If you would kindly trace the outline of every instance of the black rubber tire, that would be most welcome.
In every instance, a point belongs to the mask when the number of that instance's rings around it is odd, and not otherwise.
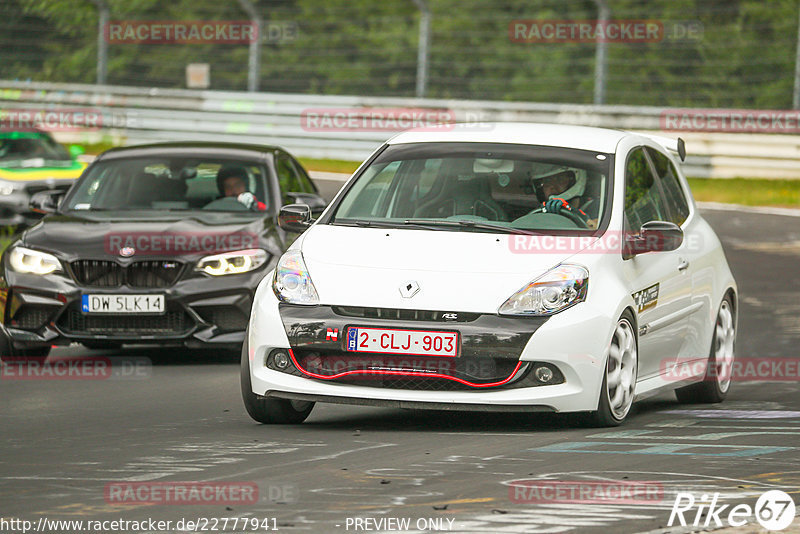
[[[250,417],[258,422],[266,424],[298,424],[303,422],[310,414],[314,406],[314,402],[304,402],[303,409],[297,409],[292,400],[261,397],[253,393],[250,376],[248,337],[246,333],[241,355],[240,370],[240,380],[242,396],[245,408]]]
[[[607,362],[604,371],[604,375],[598,405],[598,410],[589,413],[588,422],[592,427],[614,427],[622,425],[630,413],[630,410],[620,419],[615,416],[611,410],[607,387]],[[634,318],[629,310],[625,310],[618,321],[624,318],[629,322],[633,332],[635,342],[637,346],[637,367],[638,365],[638,334],[636,330]]]
[[[710,404],[719,403],[725,400],[730,390],[730,385],[725,392],[721,390],[717,379],[710,374],[715,373],[716,365],[715,350],[716,318],[715,316],[715,325],[710,348],[706,374],[702,381],[682,388],[676,389],[675,394],[679,403],[686,404]],[[722,301],[726,302],[732,311],[733,315],[734,325],[736,320],[736,312],[729,294]],[[721,302],[720,309],[723,307]]]

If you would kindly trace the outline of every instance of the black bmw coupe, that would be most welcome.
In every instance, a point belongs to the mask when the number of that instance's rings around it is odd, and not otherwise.
[[[298,234],[285,231],[276,223],[283,204],[303,203],[314,213],[322,212],[326,204],[300,163],[279,147],[214,143],[166,143],[109,150],[97,158],[68,192],[50,191],[36,194],[31,200],[31,208],[49,214],[40,222],[22,233],[4,252],[0,261],[0,318],[2,325],[0,356],[11,358],[44,358],[53,345],[79,342],[91,348],[111,348],[126,344],[156,343],[238,350],[242,343],[256,286]]]

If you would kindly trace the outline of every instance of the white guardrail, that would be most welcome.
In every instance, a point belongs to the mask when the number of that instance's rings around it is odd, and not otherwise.
[[[744,177],[800,179],[800,136],[783,134],[700,132],[670,132],[661,130],[662,118],[669,108],[622,106],[607,106],[459,100],[232,92],[6,81],[0,80],[0,119],[42,110],[57,110],[78,115],[95,116],[86,124],[59,124],[53,129],[58,141],[90,143],[104,141],[127,145],[163,141],[197,140],[238,142],[279,145],[299,156],[361,161],[396,131],[386,127],[366,128],[359,124],[349,128],[310,122],[310,114],[341,111],[352,116],[367,108],[387,110],[389,115],[407,110],[441,114],[458,122],[478,122],[499,121],[575,124],[632,130],[665,136],[685,138],[688,155],[683,169],[688,176],[722,178]]]

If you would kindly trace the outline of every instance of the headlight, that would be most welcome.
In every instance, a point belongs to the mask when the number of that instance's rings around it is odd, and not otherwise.
[[[564,264],[556,267],[534,280],[510,297],[499,309],[498,313],[504,315],[552,315],[586,299],[588,284],[588,269],[577,265]]]
[[[280,259],[276,268],[273,283],[273,289],[277,297],[284,302],[295,304],[315,305],[319,303],[319,298],[299,250],[292,250],[286,252]]]
[[[0,180],[0,195],[7,196],[13,194],[15,189],[13,183],[5,181]]]
[[[12,270],[21,273],[30,273],[40,275],[44,275],[63,270],[58,258],[50,254],[18,246],[12,249],[9,254],[9,264]]]
[[[265,263],[267,259],[267,252],[261,249],[247,249],[249,250],[234,251],[205,257],[198,261],[196,270],[214,276],[245,273],[256,269]]]

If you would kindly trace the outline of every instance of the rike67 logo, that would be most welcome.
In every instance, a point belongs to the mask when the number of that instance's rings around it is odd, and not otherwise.
[[[781,490],[769,490],[762,494],[757,501],[754,508],[747,504],[718,504],[720,493],[714,493],[709,499],[709,495],[703,494],[700,500],[696,500],[693,494],[686,492],[678,492],[669,517],[668,526],[674,525],[700,527],[722,527],[727,525],[737,527],[745,525],[755,519],[761,526],[769,531],[780,531],[786,529],[794,520],[796,511],[795,504],[791,496]]]

